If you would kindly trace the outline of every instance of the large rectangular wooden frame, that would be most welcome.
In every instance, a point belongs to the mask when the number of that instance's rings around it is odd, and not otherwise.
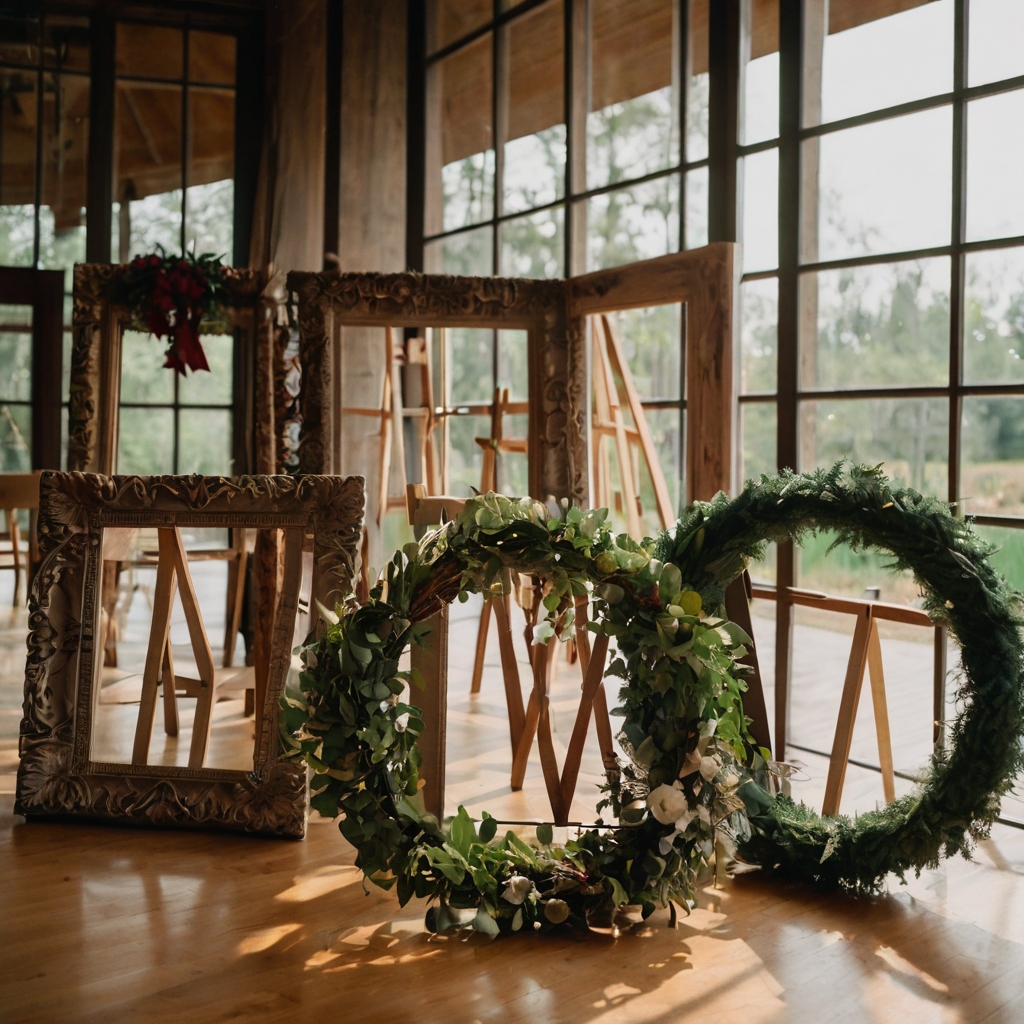
[[[739,248],[735,243],[719,242],[696,249],[568,279],[568,323],[572,332],[584,335],[584,317],[634,308],[683,303],[685,320],[686,438],[685,503],[712,498],[720,489],[729,492],[736,486],[736,414],[738,398],[737,313],[740,265]]]
[[[582,335],[566,330],[565,282],[405,273],[387,274],[324,272],[294,272],[288,275],[288,289],[297,296],[302,368],[300,460],[301,472],[338,472],[341,464],[341,388],[343,360],[340,332],[344,326],[519,328],[528,331],[529,403],[529,486],[532,496],[544,499],[551,495],[585,505],[588,498],[588,468],[586,456],[586,360]]]
[[[210,477],[141,477],[45,472],[40,479],[40,565],[30,597],[24,709],[15,811],[28,817],[86,817],[143,825],[222,828],[297,838],[305,833],[307,791],[305,763],[281,757],[278,732],[278,704],[290,663],[304,538],[313,537],[313,596],[329,607],[350,592],[362,523],[364,485],[361,477],[288,476]],[[99,628],[102,531],[106,528],[187,525],[283,529],[285,585],[274,622],[270,670],[252,771],[92,762],[90,751]]]

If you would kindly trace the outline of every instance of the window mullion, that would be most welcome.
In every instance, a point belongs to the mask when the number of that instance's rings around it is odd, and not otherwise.
[[[952,504],[958,500],[961,459],[961,426],[964,334],[965,264],[964,246],[966,223],[966,175],[967,115],[965,94],[968,72],[968,32],[969,0],[956,0],[954,14],[954,75],[952,185],[950,327],[949,386],[948,499]],[[954,510],[959,513],[959,505],[954,505]]]

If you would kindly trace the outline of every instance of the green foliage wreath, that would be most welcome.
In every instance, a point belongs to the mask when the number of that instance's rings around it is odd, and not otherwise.
[[[343,812],[341,832],[358,850],[356,863],[373,883],[397,890],[402,905],[414,896],[431,898],[427,925],[438,932],[467,924],[489,935],[561,924],[609,925],[625,907],[639,907],[644,916],[672,901],[689,902],[697,880],[737,845],[745,858],[808,880],[863,891],[877,891],[888,873],[921,868],[957,851],[966,854],[987,831],[1021,764],[1023,655],[1017,595],[987,562],[990,549],[940,503],[909,490],[893,489],[879,470],[839,466],[825,473],[761,477],[736,498],[693,504],[672,530],[643,543],[609,531],[604,510],[550,515],[539,503],[489,494],[469,501],[456,519],[394,557],[365,605],[340,608],[303,650],[302,693],[285,699],[281,739],[314,768],[312,806],[331,817]],[[951,749],[936,753],[919,792],[867,815],[826,819],[764,788],[769,752],[753,750],[742,712],[742,656],[749,638],[720,616],[726,587],[770,542],[796,538],[819,529],[836,530],[839,542],[891,552],[894,568],[913,571],[934,619],[948,625],[963,649],[963,712],[953,728]],[[441,603],[508,588],[511,569],[544,581],[546,616],[537,638],[572,635],[575,596],[593,591],[596,619],[587,628],[614,636],[618,653],[607,673],[622,679],[619,739],[626,757],[606,785],[604,802],[619,822],[555,845],[550,826],[538,825],[536,846],[511,830],[499,839],[493,816],[474,822],[463,808],[446,825],[423,811],[416,737],[424,725],[405,694],[420,681],[399,670],[399,659],[411,642],[425,643],[425,622]]]
[[[613,926],[615,912],[628,905],[649,914],[657,905],[692,900],[694,882],[714,859],[716,847],[750,837],[739,792],[748,739],[740,695],[745,688],[737,664],[748,638],[734,625],[704,611],[700,595],[687,585],[678,567],[655,560],[643,544],[607,529],[606,512],[569,509],[554,518],[537,502],[488,494],[468,501],[456,519],[394,557],[364,606],[348,606],[303,650],[302,698],[286,701],[282,736],[314,768],[312,806],[328,816],[344,813],[340,831],[358,850],[356,863],[377,886],[395,887],[403,906],[413,895],[433,899],[427,924],[438,932],[467,923],[488,934],[561,924]],[[554,844],[550,825],[538,826],[536,846],[510,830],[498,839],[496,819],[486,815],[475,823],[463,808],[444,826],[423,809],[416,738],[423,726],[418,709],[404,699],[409,684],[422,683],[399,669],[399,659],[411,642],[425,643],[425,621],[442,604],[475,592],[498,593],[509,586],[510,570],[544,580],[546,618],[535,633],[538,641],[572,634],[576,596],[594,591],[596,613],[590,627],[615,637],[619,654],[608,670],[623,679],[620,741],[630,758],[607,784],[605,801],[621,824],[584,832],[576,839]]]

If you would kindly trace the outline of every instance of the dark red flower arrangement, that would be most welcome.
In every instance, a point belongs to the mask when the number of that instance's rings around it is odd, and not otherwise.
[[[137,256],[127,267],[118,280],[118,300],[131,311],[133,326],[169,340],[164,366],[184,375],[187,369],[210,371],[199,337],[200,322],[216,310],[223,294],[223,270],[220,258],[211,254],[170,256],[161,250],[160,254]]]

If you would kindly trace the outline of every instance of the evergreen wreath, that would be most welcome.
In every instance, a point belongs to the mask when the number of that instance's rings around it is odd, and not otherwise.
[[[432,900],[426,923],[435,932],[467,925],[492,936],[531,927],[614,925],[615,915],[692,901],[697,880],[738,847],[743,858],[819,884],[877,892],[888,873],[920,869],[956,852],[969,855],[974,841],[985,836],[1024,759],[1024,663],[1018,595],[989,564],[991,549],[943,505],[910,489],[893,489],[879,469],[839,465],[826,472],[761,476],[732,501],[724,495],[690,506],[675,527],[653,542],[612,535],[604,511],[569,509],[554,517],[537,502],[489,494],[470,500],[454,521],[395,555],[363,607],[352,602],[331,615],[303,649],[302,691],[283,698],[282,741],[314,769],[312,806],[330,817],[342,812],[341,832],[357,849],[356,864],[371,882],[396,891],[403,906],[414,895]],[[933,620],[948,626],[962,648],[964,710],[951,730],[951,747],[936,752],[918,792],[858,818],[825,818],[762,785],[775,766],[751,742],[742,712],[742,658],[750,638],[720,616],[726,588],[771,541],[797,540],[816,530],[837,530],[837,542],[892,553],[892,568],[912,570]],[[441,605],[474,592],[499,593],[508,585],[509,570],[532,574],[544,583],[547,619],[536,632],[538,641],[572,633],[575,596],[594,591],[595,617],[587,628],[614,636],[619,653],[606,673],[621,678],[621,773],[610,773],[603,802],[620,822],[555,845],[550,825],[537,826],[537,846],[510,830],[499,840],[493,816],[474,822],[463,808],[445,825],[425,812],[419,794],[418,709],[403,698],[408,684],[423,684],[398,666],[410,642],[425,643],[425,621]]]
[[[837,531],[834,546],[845,543],[857,550],[875,549],[892,555],[891,570],[910,570],[922,591],[924,608],[936,623],[947,626],[961,649],[963,672],[958,700],[964,708],[950,730],[948,748],[935,751],[915,793],[859,817],[825,818],[783,796],[771,797],[752,784],[742,787],[753,835],[740,849],[743,857],[811,882],[876,893],[890,871],[903,880],[907,871],[935,866],[941,856],[969,855],[976,841],[987,836],[1005,794],[1024,765],[1024,649],[1021,638],[1021,597],[989,563],[994,548],[980,539],[966,520],[952,516],[947,506],[912,489],[894,488],[879,469],[838,464],[830,470],[801,475],[785,472],[750,483],[734,501],[721,494],[710,503],[695,503],[658,543],[654,554],[677,563],[688,581],[713,605],[750,560],[763,557],[764,542],[794,540],[817,530]],[[704,545],[696,550],[689,539],[702,532]]]

